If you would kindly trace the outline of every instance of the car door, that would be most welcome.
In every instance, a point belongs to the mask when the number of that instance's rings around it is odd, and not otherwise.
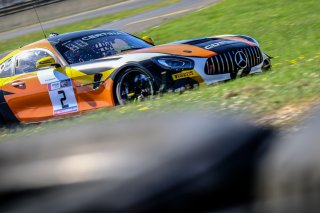
[[[3,86],[6,82],[7,81],[14,76],[13,62],[13,58],[12,57],[7,59],[0,64],[0,125],[2,125],[4,123],[9,123],[16,122],[18,121],[14,114],[12,112],[7,103],[4,96],[10,94],[6,91],[2,90]]]
[[[56,68],[52,67],[36,70],[36,62],[40,59],[49,56],[54,58],[52,53],[44,49],[35,49],[22,52],[14,57],[14,77],[10,77],[3,83],[2,88],[5,93],[4,97],[11,110],[19,121],[26,122],[35,122],[70,113],[74,113],[78,112],[78,104],[74,92],[71,79],[63,73],[63,68]]]
[[[80,111],[85,111],[99,108],[110,107],[114,106],[114,102],[112,96],[113,91],[112,84],[112,79],[107,79],[114,70],[107,67],[101,63],[93,63],[95,62],[84,65],[76,65],[70,67],[70,75],[73,80],[75,86],[74,88],[78,102]]]

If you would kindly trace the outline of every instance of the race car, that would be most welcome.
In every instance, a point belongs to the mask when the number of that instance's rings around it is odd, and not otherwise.
[[[187,40],[156,46],[150,37],[139,38],[124,32],[113,30],[87,30],[59,35],[55,34],[45,39],[30,44],[14,51],[0,61],[0,121],[4,123],[21,122],[25,123],[36,122],[79,114],[86,111],[106,107],[111,107],[116,105],[138,100],[143,100],[155,94],[159,91],[176,90],[180,88],[191,88],[201,83],[210,84],[235,78],[239,75],[244,75],[262,71],[271,68],[270,57],[261,51],[258,42],[249,36],[241,35],[224,35]]]

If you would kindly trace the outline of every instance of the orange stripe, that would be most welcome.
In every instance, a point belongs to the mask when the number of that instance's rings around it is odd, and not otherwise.
[[[193,57],[207,57],[205,58],[211,57],[218,54],[211,51],[203,49],[199,47],[194,46],[185,44],[166,44],[168,45],[155,46],[150,48],[138,50],[133,52],[134,53],[163,53],[179,55]]]
[[[240,41],[245,43],[251,46],[257,46],[256,44],[245,39],[237,37],[227,36],[216,36],[212,38],[220,38],[236,41]]]

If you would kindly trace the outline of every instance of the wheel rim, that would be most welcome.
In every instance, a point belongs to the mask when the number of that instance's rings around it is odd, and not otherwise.
[[[133,70],[126,71],[120,78],[117,87],[117,92],[116,90],[118,100],[120,104],[125,104],[129,102],[131,102],[142,101],[151,96],[154,95],[154,90],[152,81],[150,76],[143,71],[135,69]]]

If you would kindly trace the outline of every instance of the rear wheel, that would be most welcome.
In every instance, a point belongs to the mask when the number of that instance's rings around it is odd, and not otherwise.
[[[142,101],[154,95],[155,93],[153,77],[146,71],[140,68],[135,67],[133,68],[129,68],[126,70],[117,78],[116,83],[116,89],[115,91],[117,100],[119,104],[123,105],[130,102],[141,101]]]

